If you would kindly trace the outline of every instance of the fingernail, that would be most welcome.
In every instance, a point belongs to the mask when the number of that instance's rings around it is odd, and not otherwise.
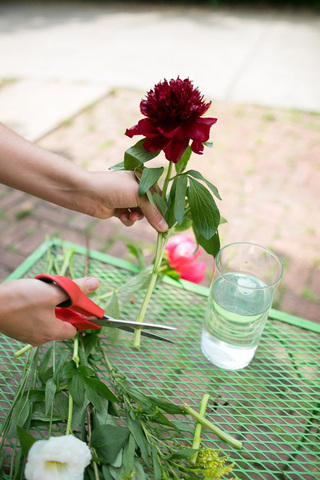
[[[166,231],[168,229],[168,225],[166,221],[162,219],[162,221],[161,219],[158,223],[158,228],[163,231]]]
[[[87,277],[85,284],[86,282],[86,287],[88,292],[92,292],[96,290],[98,288],[99,284],[99,280],[93,277],[89,277],[88,279]]]

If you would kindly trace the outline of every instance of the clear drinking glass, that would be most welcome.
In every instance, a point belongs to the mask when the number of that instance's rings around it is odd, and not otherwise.
[[[225,246],[218,253],[215,259],[215,268],[210,288],[203,331],[201,348],[204,354],[212,363],[221,368],[233,370],[241,369],[248,365],[253,358],[259,343],[273,300],[274,295],[282,275],[283,270],[281,262],[277,256],[270,250],[257,244],[246,242],[237,242]]]

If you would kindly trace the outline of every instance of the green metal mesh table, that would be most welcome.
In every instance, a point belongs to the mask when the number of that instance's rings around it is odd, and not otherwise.
[[[108,339],[104,340],[110,358],[117,367],[128,376],[129,381],[146,393],[166,397],[173,401],[186,401],[196,409],[204,393],[208,393],[211,398],[206,415],[210,420],[243,442],[243,450],[237,451],[226,445],[211,433],[203,429],[203,441],[208,446],[221,449],[237,464],[234,473],[241,479],[311,480],[320,478],[320,369],[319,324],[272,310],[255,358],[246,369],[238,371],[227,371],[216,368],[203,356],[200,346],[201,328],[206,306],[207,288],[185,282],[178,283],[168,277],[157,286],[148,309],[147,320],[158,323],[162,321],[177,327],[178,331],[172,335],[175,344],[160,343],[144,338],[140,350],[132,348],[132,335],[123,331],[115,345],[110,346]],[[0,399],[0,422],[5,417],[18,384],[24,359],[14,359],[13,354],[22,344],[1,336]],[[103,288],[120,286],[138,271],[133,264],[91,250],[89,274],[99,277]],[[33,277],[45,270],[47,244],[40,247],[11,275],[10,279]],[[123,317],[131,319],[137,315],[141,298],[136,294],[120,295]],[[73,266],[75,277],[84,276],[86,249],[73,244],[75,251]],[[58,239],[51,248],[59,254],[61,243]]]

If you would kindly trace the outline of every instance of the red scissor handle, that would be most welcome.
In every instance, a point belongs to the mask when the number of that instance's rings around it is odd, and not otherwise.
[[[68,295],[69,299],[59,304],[55,309],[56,317],[71,324],[76,327],[78,331],[89,329],[98,329],[102,327],[100,325],[88,320],[88,317],[93,317],[102,318],[105,312],[96,304],[82,292],[78,285],[69,278],[64,276],[47,274],[39,274],[35,278],[48,283],[54,283],[57,285]]]

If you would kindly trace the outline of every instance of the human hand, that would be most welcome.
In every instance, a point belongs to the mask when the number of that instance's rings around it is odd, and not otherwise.
[[[67,299],[67,295],[61,288],[56,285],[49,284],[36,279],[23,279],[19,280],[15,280],[5,283],[0,286],[0,331],[4,334],[19,341],[31,344],[34,346],[39,346],[49,341],[58,340],[67,340],[73,338],[77,331],[70,323],[59,320],[55,315],[55,307],[60,303]],[[98,279],[90,277],[74,280],[85,294],[91,293],[97,289],[99,285]]]
[[[168,225],[156,206],[151,205],[146,195],[138,197],[138,189],[139,185],[133,172],[129,171],[110,171],[108,172],[90,172],[91,191],[90,198],[87,204],[87,211],[83,212],[95,217],[105,219],[113,216],[118,217],[123,224],[127,226],[131,226],[137,221],[145,217],[150,224],[159,232],[164,232],[168,229]]]

